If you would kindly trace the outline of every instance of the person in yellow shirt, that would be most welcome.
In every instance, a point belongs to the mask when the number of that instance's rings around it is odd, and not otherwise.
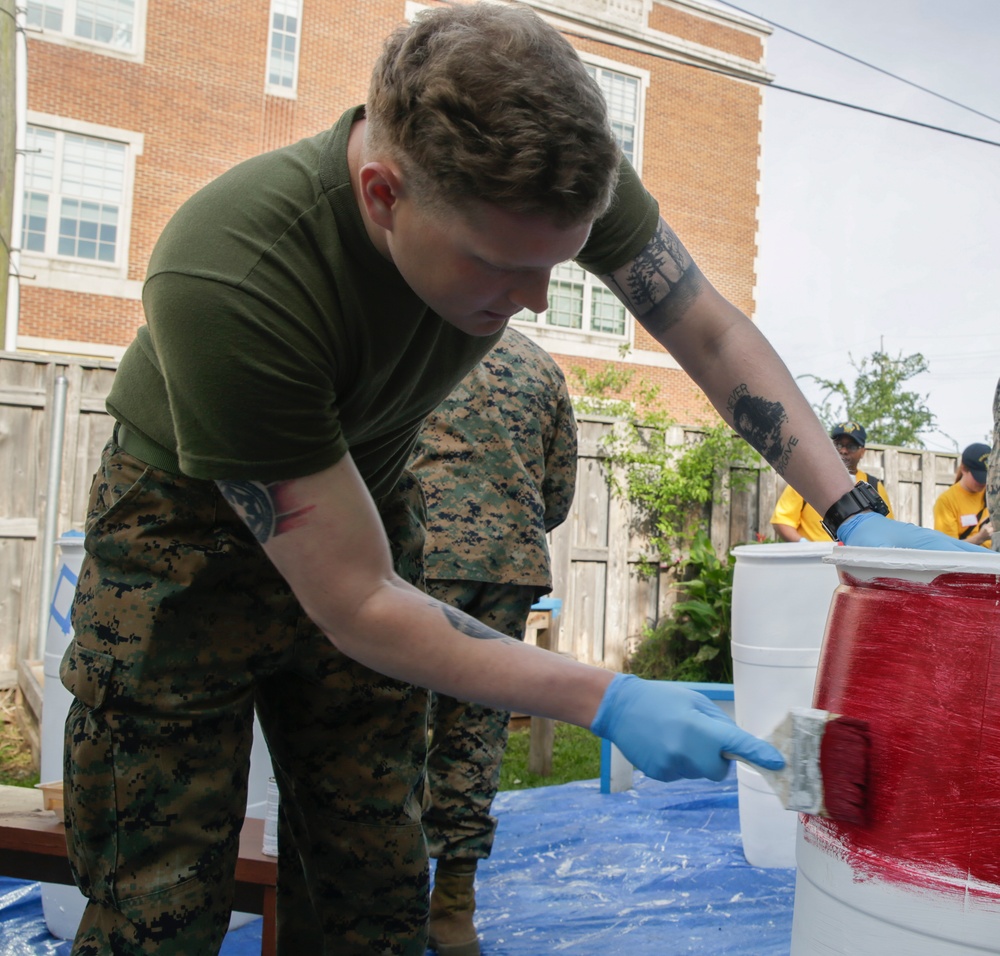
[[[990,548],[993,528],[985,498],[985,490],[987,479],[987,465],[992,450],[986,443],[973,443],[962,452],[955,483],[938,497],[934,506],[934,529],[960,540]]]
[[[822,518],[816,510],[806,503],[803,497],[789,485],[780,497],[771,518],[771,524],[778,539],[785,542],[810,541],[833,541],[822,526]],[[859,470],[858,466],[864,454],[867,437],[865,428],[856,422],[845,422],[835,425],[830,432],[830,436],[847,469],[856,479],[865,481],[874,487],[889,509],[887,517],[893,518],[891,506],[885,487],[880,480]]]

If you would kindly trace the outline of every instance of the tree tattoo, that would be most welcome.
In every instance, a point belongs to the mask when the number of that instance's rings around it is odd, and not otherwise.
[[[312,505],[300,505],[295,501],[291,481],[265,483],[242,481],[220,480],[216,483],[225,499],[243,519],[258,542],[263,544],[272,538],[302,525],[307,514],[314,509]]]
[[[730,395],[726,405],[733,417],[733,426],[737,433],[756,449],[779,474],[783,474],[793,449],[799,442],[793,435],[784,440],[781,426],[789,419],[781,403],[769,401],[761,396],[751,395],[747,384],[740,384]]]
[[[661,218],[656,232],[640,253],[630,262],[625,270],[602,276],[602,280],[611,288],[631,312],[653,335],[662,334],[680,319],[689,303],[696,297],[700,288],[700,272],[675,234]]]

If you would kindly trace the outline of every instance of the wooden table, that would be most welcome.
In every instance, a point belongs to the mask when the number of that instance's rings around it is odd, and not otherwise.
[[[4,876],[49,883],[74,884],[66,852],[65,829],[54,813],[41,809],[41,794],[28,788],[0,787],[0,871]],[[237,862],[234,910],[263,915],[261,956],[273,956],[276,952],[276,896],[277,860],[262,853],[264,820],[247,818],[241,831],[239,857]]]

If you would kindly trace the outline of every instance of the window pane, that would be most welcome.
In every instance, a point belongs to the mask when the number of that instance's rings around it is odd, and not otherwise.
[[[625,334],[625,309],[611,291],[602,285],[595,284],[592,289],[591,316],[591,327],[592,331],[621,335]]]
[[[543,314],[547,325],[569,328],[582,328],[583,299],[585,272],[573,262],[558,264],[552,273],[548,289],[548,310]]]
[[[300,0],[272,0],[271,32],[268,68],[268,83],[273,86],[278,86],[292,90],[295,80],[299,28]]]
[[[613,133],[623,152],[630,162],[634,162],[635,154],[635,126],[632,124],[626,124],[621,122],[613,121],[611,125]]]
[[[71,199],[63,199],[61,210],[58,249],[60,255],[114,262],[118,211],[116,207],[89,202],[81,202]]]
[[[50,192],[53,187],[55,144],[55,131],[29,125],[26,129],[25,179],[26,189],[42,192]]]
[[[548,325],[568,328],[582,328],[584,285],[586,273],[573,262],[559,264],[554,270],[548,289],[549,307],[545,315],[545,320]]]
[[[131,49],[133,42],[133,30],[135,15],[134,0],[78,0],[75,24],[75,36],[115,46],[124,49]]]
[[[545,315],[547,324],[553,326],[578,329],[582,327],[583,286],[570,286],[558,283],[554,283],[550,288],[550,306]]]
[[[31,251],[115,264],[122,257],[118,242],[119,219],[125,199],[126,146],[122,143],[30,125],[27,129],[25,212],[23,222],[24,248]],[[54,225],[54,236],[47,229]]]
[[[638,121],[638,107],[639,81],[635,78],[609,70],[588,66],[587,70],[597,82],[607,103],[613,134],[630,162],[635,162],[635,132]]]
[[[84,199],[120,204],[123,198],[125,167],[125,147],[121,144],[73,134],[66,134],[63,157],[61,190],[64,195]]]
[[[25,197],[25,210],[22,225],[22,245],[25,250],[40,252],[44,251],[46,229],[47,225],[48,199],[47,195],[36,193],[27,193]]]
[[[57,250],[60,255],[111,262],[115,261],[118,211],[124,196],[125,147],[121,144],[75,134],[65,134],[61,175],[62,200]]]
[[[22,222],[22,247],[27,251],[44,252],[48,218],[49,195],[53,192],[56,135],[54,131],[28,125],[26,132],[24,212]]]
[[[609,111],[613,119],[631,122],[635,120],[638,100],[638,82],[636,78],[627,76],[607,70],[601,70],[597,80],[608,104]]]
[[[26,21],[27,26],[61,32],[63,23],[64,0],[28,0]]]

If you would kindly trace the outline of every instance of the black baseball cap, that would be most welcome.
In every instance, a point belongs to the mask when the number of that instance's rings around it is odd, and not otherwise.
[[[963,450],[961,458],[962,463],[979,483],[985,484],[987,479],[987,464],[991,450],[990,446],[984,443],[973,443]]]
[[[865,447],[866,443],[866,431],[864,427],[856,422],[849,421],[834,425],[830,432],[831,439],[835,439],[842,436],[846,436],[854,440],[860,447]]]

